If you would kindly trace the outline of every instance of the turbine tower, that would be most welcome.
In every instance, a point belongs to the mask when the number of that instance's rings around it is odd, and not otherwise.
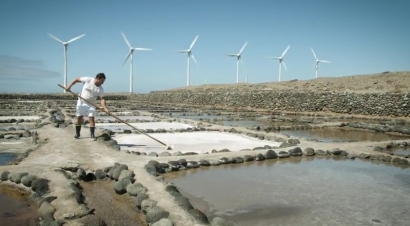
[[[190,86],[190,57],[192,57],[192,58],[197,65],[198,65],[196,60],[193,54],[192,53],[192,49],[197,40],[199,36],[200,35],[197,35],[191,44],[189,49],[185,50],[181,50],[177,52],[182,53],[187,53],[187,82],[187,86]]]
[[[316,61],[312,69],[315,68],[316,68],[316,78],[318,78],[318,65],[320,62],[329,63],[331,62],[329,61],[323,60],[319,60],[316,55],[312,47],[311,50],[316,60]]]
[[[284,67],[287,72],[287,70],[286,66],[283,60],[284,57],[288,50],[289,50],[290,46],[289,44],[288,46],[280,57],[270,57],[270,59],[278,59],[279,61],[279,80],[278,80],[280,83],[281,79],[281,65],[283,64]]]
[[[53,35],[48,33],[49,36],[62,44],[64,48],[64,87],[67,87],[67,50],[69,43],[73,42],[79,39],[84,36],[86,35],[84,34],[80,35],[66,42],[64,42],[54,36]],[[64,93],[66,93],[66,91],[64,88]]]
[[[121,33],[125,41],[129,48],[129,51],[126,58],[123,63],[123,65],[124,65],[128,58],[131,56],[130,61],[130,93],[133,93],[133,56],[134,50],[150,51],[153,49],[141,48],[135,48],[131,46],[124,33],[122,31]]]
[[[237,76],[236,75],[237,79],[236,83],[239,83],[239,60],[243,63],[241,56],[242,52],[246,46],[247,46],[248,42],[245,42],[245,43],[239,52],[240,53],[234,54],[229,54],[226,56],[236,57],[237,59],[237,74],[236,72]]]

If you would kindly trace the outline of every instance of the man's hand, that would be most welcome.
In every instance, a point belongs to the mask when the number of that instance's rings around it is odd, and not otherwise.
[[[101,110],[107,112],[109,112],[107,108],[101,107],[98,108]]]

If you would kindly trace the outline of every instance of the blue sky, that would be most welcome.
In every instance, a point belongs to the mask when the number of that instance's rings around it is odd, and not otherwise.
[[[316,73],[312,68],[316,60],[310,50],[312,46],[319,59],[330,60],[330,64],[323,63],[319,65],[319,76],[332,77],[393,71],[410,71],[410,59],[410,2],[399,0],[345,0],[341,1],[321,0],[312,1],[300,0],[277,1],[273,0],[225,0],[201,1],[175,0],[105,1],[87,0],[58,1],[44,0],[40,1],[17,0],[0,2],[0,27],[1,31],[0,54],[0,92],[63,92],[56,84],[63,84],[63,46],[49,37],[49,32],[64,42],[85,32],[86,36],[68,45],[68,82],[79,76],[93,76],[102,71],[108,78],[104,85],[106,92],[128,92],[130,63],[123,64],[129,49],[121,36],[122,31],[134,47],[152,48],[153,51],[135,51],[134,56],[134,92],[146,92],[186,86],[187,55],[175,51],[188,49],[195,36],[200,35],[192,51],[199,65],[191,61],[191,85],[200,85],[204,83],[227,84],[236,82],[236,59],[225,55],[238,52],[244,43],[249,41],[241,56],[246,65],[240,67],[240,82],[244,82],[246,74],[250,83],[278,81],[278,61],[265,58],[269,56],[280,56],[287,46],[292,45],[284,58],[288,71],[282,70],[282,81],[294,79],[304,80],[313,79]],[[79,91],[82,85],[78,84],[72,90]]]

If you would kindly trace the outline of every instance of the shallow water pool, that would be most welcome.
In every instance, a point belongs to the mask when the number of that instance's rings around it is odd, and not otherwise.
[[[325,128],[321,129],[301,130],[280,131],[281,134],[285,134],[291,136],[299,137],[300,138],[315,139],[321,142],[325,142],[327,143],[331,142],[354,141],[381,141],[398,140],[402,140],[409,139],[409,136],[405,136],[393,135],[384,133],[369,131],[363,131],[346,129],[332,128]]]
[[[335,160],[324,158],[295,158],[284,160],[269,160],[261,162],[251,162],[242,164],[207,167],[202,167],[196,170],[184,171],[165,174],[166,180],[175,183],[184,195],[190,198],[193,205],[206,213],[211,221],[214,216],[220,216],[239,225],[250,226],[279,225],[283,226],[300,225],[308,226],[327,225],[407,225],[410,219],[410,170],[383,164],[374,164],[360,160]]]

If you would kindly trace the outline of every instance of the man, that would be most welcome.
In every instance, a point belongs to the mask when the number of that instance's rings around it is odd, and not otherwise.
[[[102,86],[106,78],[104,73],[98,73],[95,78],[89,77],[80,77],[73,80],[71,84],[67,88],[69,91],[73,85],[77,83],[83,83],[82,91],[79,95],[86,100],[96,106],[97,99],[98,95],[100,97],[102,109],[108,112],[105,101],[104,96],[104,90]],[[80,98],[78,98],[76,109],[77,122],[76,123],[76,133],[74,137],[75,139],[79,139],[80,136],[81,126],[83,122],[83,117],[87,115],[89,119],[91,139],[96,140],[94,132],[95,130],[95,119],[96,111],[95,107],[89,104],[85,101]]]

